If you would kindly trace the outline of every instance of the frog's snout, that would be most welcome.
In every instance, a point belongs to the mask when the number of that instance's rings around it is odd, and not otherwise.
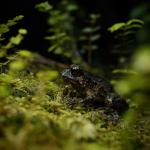
[[[62,71],[61,74],[62,77],[65,77],[67,72],[67,69],[66,69]]]

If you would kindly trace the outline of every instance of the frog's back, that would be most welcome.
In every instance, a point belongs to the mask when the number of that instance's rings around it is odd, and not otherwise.
[[[87,72],[83,73],[85,74],[84,77],[85,75],[88,81],[91,86],[91,88],[95,88],[95,87],[99,88],[103,88],[107,93],[109,93],[113,92],[113,88],[111,84],[105,79],[101,77],[91,74]]]

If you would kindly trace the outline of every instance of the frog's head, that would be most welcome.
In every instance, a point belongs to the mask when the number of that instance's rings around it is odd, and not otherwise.
[[[79,82],[82,78],[84,73],[83,72],[79,66],[75,64],[73,64],[69,67],[71,68],[68,68],[64,70],[63,70],[61,74],[64,79],[68,82],[72,84],[77,84],[81,83]]]

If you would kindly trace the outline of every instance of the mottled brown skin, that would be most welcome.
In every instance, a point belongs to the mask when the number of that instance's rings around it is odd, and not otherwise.
[[[70,66],[70,68],[64,70],[61,74],[65,81],[73,86],[73,87],[79,94],[82,99],[82,101],[85,105],[89,104],[93,104],[93,106],[98,107],[106,107],[111,108],[119,112],[121,112],[127,108],[128,106],[126,102],[116,93],[110,83],[100,77],[97,77],[85,71],[81,70],[79,66],[74,64]]]

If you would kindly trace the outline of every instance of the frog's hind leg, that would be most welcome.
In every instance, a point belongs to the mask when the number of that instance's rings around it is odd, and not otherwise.
[[[97,96],[93,95],[89,95],[91,96],[88,96],[80,101],[80,104],[87,107],[89,106],[94,108],[103,107],[104,107],[105,103],[104,100],[99,100]]]

